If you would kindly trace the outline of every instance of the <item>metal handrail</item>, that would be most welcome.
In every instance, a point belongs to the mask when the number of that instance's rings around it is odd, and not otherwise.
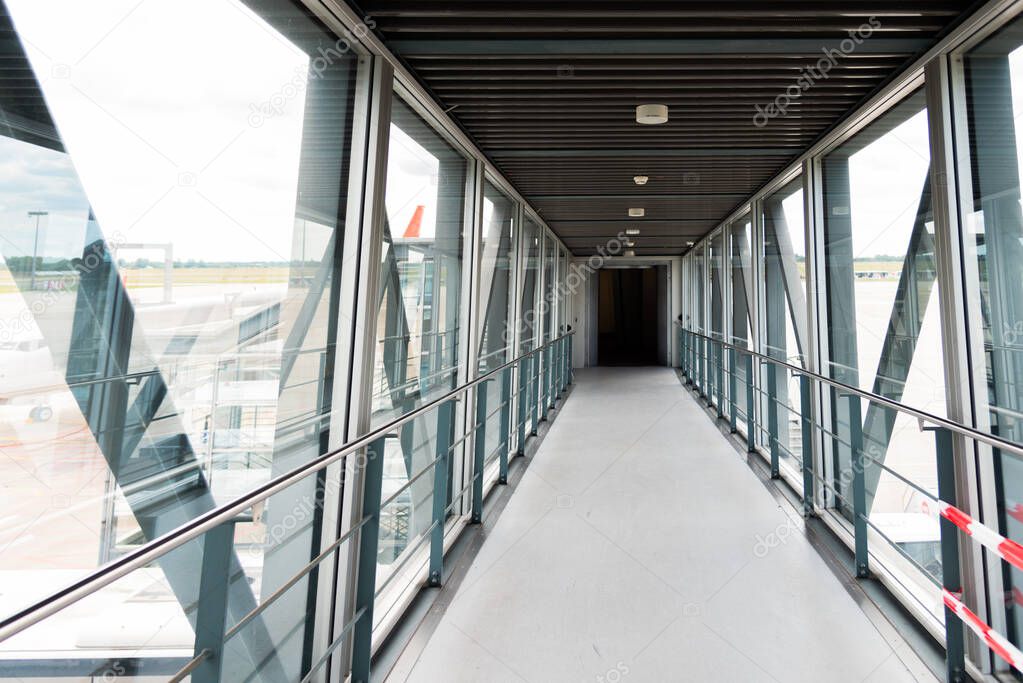
[[[573,335],[575,331],[570,331],[508,362],[393,420],[346,444],[284,474],[229,502],[219,506],[154,539],[62,589],[39,600],[0,621],[0,643],[92,594],[135,570],[148,564],[221,524],[232,520],[241,512],[340,460],[368,446],[398,428],[429,412],[444,403],[464,394],[526,358]]]
[[[1018,457],[1023,459],[1023,445],[989,434],[936,415],[906,405],[879,395],[827,377],[799,366],[788,363],[750,349],[732,344],[686,328],[676,321],[678,327],[693,335],[734,350],[738,353],[749,355],[788,369],[792,372],[831,386],[847,394],[856,395],[869,401],[915,417],[919,421],[922,429],[924,423],[930,423]]]
[[[883,460],[870,457],[864,452],[864,461],[877,466],[917,492],[933,501],[941,500],[937,494],[924,488],[896,470],[886,465]],[[760,394],[762,398],[775,401],[780,406],[798,417],[800,422],[805,422],[811,420],[776,398],[772,399],[768,393],[758,388],[753,388],[754,392]],[[821,425],[815,425],[815,428],[833,440],[849,448],[853,448],[853,445],[834,432]],[[776,443],[786,453],[802,466],[802,460],[795,455],[780,439],[769,436],[770,440]],[[845,497],[829,486],[824,479],[814,475],[821,483],[837,497],[844,501]],[[900,552],[905,553],[889,540],[887,536],[879,531],[880,535],[884,538]],[[878,443],[880,442],[863,433],[862,438]],[[723,369],[724,373],[733,376],[737,373],[730,369]],[[802,374],[812,378],[814,374],[803,370]],[[863,517],[869,526],[876,527],[868,518]],[[934,583],[933,577],[928,574],[928,578]]]

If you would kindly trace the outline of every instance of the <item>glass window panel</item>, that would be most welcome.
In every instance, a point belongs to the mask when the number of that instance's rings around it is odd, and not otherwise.
[[[569,324],[569,311],[571,303],[571,292],[569,292],[567,285],[567,278],[569,270],[569,256],[567,251],[561,251],[561,256],[558,269],[559,275],[559,282],[558,335],[565,333]]]
[[[764,302],[762,327],[764,334],[761,350],[767,355],[795,365],[805,365],[805,350],[807,339],[806,267],[804,205],[802,178],[798,178],[763,200],[762,209]],[[787,469],[793,483],[801,489],[801,440],[799,380],[788,370],[776,366],[777,420],[775,431],[778,441],[781,466]],[[761,426],[769,427],[768,398],[765,394]],[[766,366],[761,374],[761,389],[766,392],[769,386]],[[766,428],[761,431],[763,446],[770,448],[770,431]]]
[[[705,291],[705,248],[701,245],[694,254],[693,264],[694,320],[695,330],[706,335],[705,320],[705,308],[706,304]]]
[[[708,331],[705,324],[707,306],[706,291],[706,248],[702,243],[693,254],[691,281],[693,301],[692,318],[690,324],[692,329],[698,333],[706,335]],[[697,378],[697,384],[706,390],[708,382],[709,365],[707,352],[708,344],[702,337],[694,337],[694,368]]]
[[[763,353],[797,365],[805,364],[806,312],[806,271],[804,239],[804,216],[802,178],[799,178],[765,199],[762,204],[765,298]]]
[[[724,339],[724,301],[723,258],[723,234],[719,232],[711,238],[708,251],[710,275],[710,335],[716,339]]]
[[[406,103],[396,96],[392,106],[379,289],[381,299],[377,325],[372,423],[377,426],[447,393],[457,385],[460,364],[464,359],[459,345],[461,299],[463,283],[464,217],[468,160]],[[378,587],[412,553],[424,553],[424,544],[420,543],[432,524],[433,475],[417,476],[435,461],[438,429],[453,430],[454,424],[438,424],[439,411],[433,411],[403,426],[395,438],[388,438],[385,453],[383,492],[385,500],[411,481],[403,494],[382,512],[381,524],[387,529],[378,559]],[[394,579],[381,599],[375,621],[383,619],[408,583],[403,579]],[[449,468],[448,494],[457,489],[459,461],[454,457]],[[417,564],[411,559],[404,567]]]
[[[520,289],[521,297],[521,316],[519,328],[520,340],[519,356],[531,350],[536,346],[537,336],[538,317],[536,306],[538,287],[540,256],[540,231],[539,226],[527,217],[524,221],[522,242],[523,246],[523,277]]]
[[[964,66],[966,80],[972,179],[972,192],[961,198],[968,211],[964,241],[967,253],[966,299],[975,333],[982,342],[984,375],[975,379],[976,420],[980,428],[1011,440],[1023,443],[1023,310],[1023,217],[1021,213],[1020,175],[1023,168],[1023,133],[1019,123],[1023,117],[1023,20],[1016,19],[965,55]],[[997,521],[1003,534],[1018,542],[1023,542],[1023,463],[1018,458],[996,452],[995,483],[999,517]],[[1009,599],[1005,601],[1008,636],[1019,647],[1023,641],[1023,573],[1003,562]],[[993,526],[996,520],[983,520]]]
[[[752,299],[750,295],[753,281],[752,258],[752,217],[748,214],[731,225],[728,233],[729,237],[731,284],[731,343],[746,348],[751,348],[752,340],[752,324],[749,303]],[[748,392],[752,391],[746,371],[747,363],[746,357],[736,355],[736,383],[737,423],[741,430],[747,430],[746,412],[747,408]]]
[[[510,361],[513,356],[512,322],[514,297],[513,293],[515,257],[514,247],[517,237],[516,213],[517,205],[489,182],[484,182],[482,263],[480,301],[483,307],[483,326],[478,371],[484,374]],[[511,393],[511,374],[506,372],[486,384],[487,413],[485,462],[489,463],[499,457],[501,448],[508,448],[507,436],[510,423],[511,403],[506,406],[508,412],[504,415],[504,396]]]
[[[516,204],[486,181],[484,188],[482,282],[480,299],[483,304],[483,336],[480,353],[480,372],[499,366],[511,359],[511,321],[513,301],[513,272],[515,261],[514,245],[517,236],[515,218]]]
[[[716,340],[724,339],[724,326],[723,233],[719,231],[710,238],[707,249],[709,277],[709,289],[710,299],[709,304],[710,322],[708,334]],[[717,344],[708,342],[708,365],[709,379],[708,383],[710,402],[716,406],[719,398],[719,382],[723,384],[725,379],[722,366],[723,357],[722,350]]]
[[[558,303],[557,298],[557,284],[558,246],[550,233],[545,230],[543,234],[543,293],[540,306],[543,328],[541,340],[545,343],[554,339],[555,335],[554,323],[556,319]],[[553,374],[549,365],[552,358],[553,350],[549,347],[540,354],[542,373],[538,399],[540,415],[545,416],[550,402],[544,395],[550,393],[553,380]]]
[[[393,106],[385,198],[386,208],[380,289],[383,298],[378,320],[373,424],[381,424],[454,388],[458,368],[459,310],[462,286],[464,200],[468,161],[402,100],[396,99]]]
[[[12,0],[0,17],[4,46],[22,86],[0,91],[4,122],[0,152],[9,175],[0,195],[5,229],[0,245],[0,303],[3,319],[15,321],[0,338],[4,454],[0,474],[8,484],[6,532],[17,537],[0,559],[6,614],[15,603],[40,596],[323,452],[330,440],[331,406],[337,294],[356,60],[299,5],[282,0],[260,3],[258,11],[237,0],[86,4],[60,0]],[[25,649],[66,657],[82,648],[144,657],[153,649],[190,651],[199,595],[196,573],[208,554],[205,543],[189,543],[136,575],[147,580],[102,606],[103,618],[54,616],[42,642],[23,644]],[[282,492],[238,520],[225,555],[231,571],[228,626],[294,574],[319,548],[317,484],[311,479]],[[294,617],[303,614],[313,591],[301,580],[287,604],[289,619],[256,619],[238,638],[240,678],[261,667],[270,678],[298,678],[305,640],[293,638]],[[233,64],[230,79],[211,65]],[[325,50],[335,50],[331,59],[313,66]],[[300,506],[301,523],[284,524]]]
[[[824,361],[825,371],[838,380],[939,415],[945,415],[945,391],[937,288],[935,284],[934,235],[930,189],[928,129],[923,91],[917,91],[830,154],[823,161],[824,191],[824,258],[829,356]],[[933,494],[937,491],[933,435],[920,431],[915,420],[867,402],[829,393],[832,431],[841,436],[828,443],[833,457],[833,485],[848,501],[838,501],[846,515],[850,515],[852,474],[849,463],[850,400],[858,400],[866,462],[865,474],[869,520],[902,549],[913,555],[928,572],[940,578],[938,522],[930,514],[931,500],[882,469],[882,463]],[[907,582],[925,604],[940,616],[940,606],[927,591],[923,577],[910,569]],[[879,538],[873,547],[894,565],[905,565],[888,544]]]
[[[543,340],[546,342],[551,340],[556,336],[554,327],[555,313],[558,304],[557,297],[557,245],[548,232],[544,234],[544,278],[543,313],[544,327]]]

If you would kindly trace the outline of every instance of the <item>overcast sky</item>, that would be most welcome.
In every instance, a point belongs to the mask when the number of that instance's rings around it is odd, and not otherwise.
[[[280,95],[308,76],[309,57],[236,0],[106,0],[100,3],[65,0],[8,0],[8,5],[41,82],[49,106],[105,234],[148,243],[173,242],[175,258],[208,260],[285,260],[290,259],[305,93],[285,97],[279,111],[256,127],[249,124],[252,108]],[[922,112],[850,158],[854,252],[861,257],[905,252],[926,172],[928,152],[926,115]],[[66,255],[78,220],[84,225],[85,205],[66,160],[61,155],[7,140],[0,166],[0,212],[9,236],[18,225],[31,228],[28,210],[51,211],[43,255]],[[435,234],[438,160],[393,126],[386,206],[393,230],[400,237],[418,206],[424,206],[421,236]],[[801,226],[801,202],[795,195],[783,204],[791,226]],[[1013,89],[1014,116],[1023,111],[1023,92]],[[1009,57],[1015,78],[1023,63],[1020,49]],[[793,235],[797,253],[805,253],[800,235]]]
[[[309,57],[236,0],[108,0],[100,4],[62,0],[11,0],[8,4],[61,135],[105,235],[143,243],[173,243],[175,259],[279,261],[290,260],[305,96],[300,85],[309,77]],[[66,157],[7,140],[0,175],[6,189],[0,197],[0,210],[5,226],[30,226],[27,210],[46,210],[53,213],[41,253],[50,256],[69,255],[72,239],[80,249],[87,209]],[[422,236],[432,236],[435,224],[437,159],[393,127],[386,207],[393,223],[403,231],[419,203],[425,206]],[[281,104],[257,126],[250,125],[252,112],[273,99]],[[28,185],[32,193],[16,189]]]

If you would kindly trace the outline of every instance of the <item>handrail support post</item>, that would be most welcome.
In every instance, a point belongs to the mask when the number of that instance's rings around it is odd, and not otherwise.
[[[952,431],[944,428],[934,428],[937,462],[938,496],[941,501],[953,506],[957,506],[956,477]],[[962,589],[960,566],[958,529],[952,521],[942,516],[940,520],[940,542],[942,565],[942,584],[944,589],[961,599]],[[964,624],[957,614],[946,605],[945,610],[946,653],[946,680],[952,683],[964,683],[967,679],[965,665]]]
[[[738,430],[737,426],[736,369],[736,352],[734,347],[729,346],[728,351],[728,360],[729,372],[728,376],[729,416],[730,433],[735,434]]]
[[[200,683],[219,683],[222,677],[224,644],[227,622],[231,561],[234,550],[235,523],[225,522],[206,532],[203,537],[202,559],[195,625],[194,656],[199,657],[205,650],[206,655],[191,674],[191,680]]]
[[[861,409],[861,397],[855,394],[847,394],[850,429],[850,440],[853,495],[853,511],[856,573],[858,578],[865,578],[869,576],[868,534],[865,474],[866,463],[863,445],[863,435]]]
[[[508,481],[509,455],[511,436],[511,396],[513,376],[510,367],[502,374],[501,397],[500,432],[501,442],[499,448],[499,471],[498,484],[505,485]]]
[[[432,513],[433,527],[431,533],[430,566],[428,578],[428,586],[441,587],[443,578],[444,526],[446,519],[448,474],[453,424],[453,401],[447,401],[438,408],[437,430],[434,472],[434,483]]]
[[[471,523],[476,524],[482,523],[483,501],[483,478],[485,462],[486,448],[487,398],[489,381],[477,386],[476,393],[476,417],[474,425],[476,430],[473,436],[474,452],[472,476],[472,494]]]
[[[754,371],[754,358],[751,353],[744,356],[745,363],[746,385],[747,441],[747,452],[752,453],[756,451],[757,431],[756,410],[755,401],[756,397]]]
[[[814,482],[813,469],[814,465],[813,452],[813,419],[810,377],[808,374],[799,374],[800,385],[801,441],[802,463],[801,467],[803,482],[803,517],[810,517],[814,515]]]
[[[716,373],[715,386],[717,397],[717,415],[719,419],[725,418],[724,403],[724,387],[723,383],[724,361],[724,346],[722,341],[715,342],[716,354]]]
[[[777,400],[778,368],[774,363],[767,362],[768,416],[767,414],[770,460],[770,475],[772,479],[780,479],[780,454],[779,415]]]
[[[381,437],[367,446],[365,459],[362,510],[363,526],[359,533],[358,567],[355,596],[355,613],[361,615],[353,630],[351,682],[356,683],[369,683],[372,647],[373,612],[376,588],[376,575],[379,545],[380,510],[386,442],[386,437]]]

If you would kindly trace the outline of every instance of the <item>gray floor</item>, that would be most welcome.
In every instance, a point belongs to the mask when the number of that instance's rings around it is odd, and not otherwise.
[[[798,530],[798,522],[778,504],[689,395],[682,390],[673,371],[661,367],[579,370],[574,389],[419,659],[405,657],[391,674],[390,681],[455,682],[546,681],[805,681],[894,682],[916,680]]]

